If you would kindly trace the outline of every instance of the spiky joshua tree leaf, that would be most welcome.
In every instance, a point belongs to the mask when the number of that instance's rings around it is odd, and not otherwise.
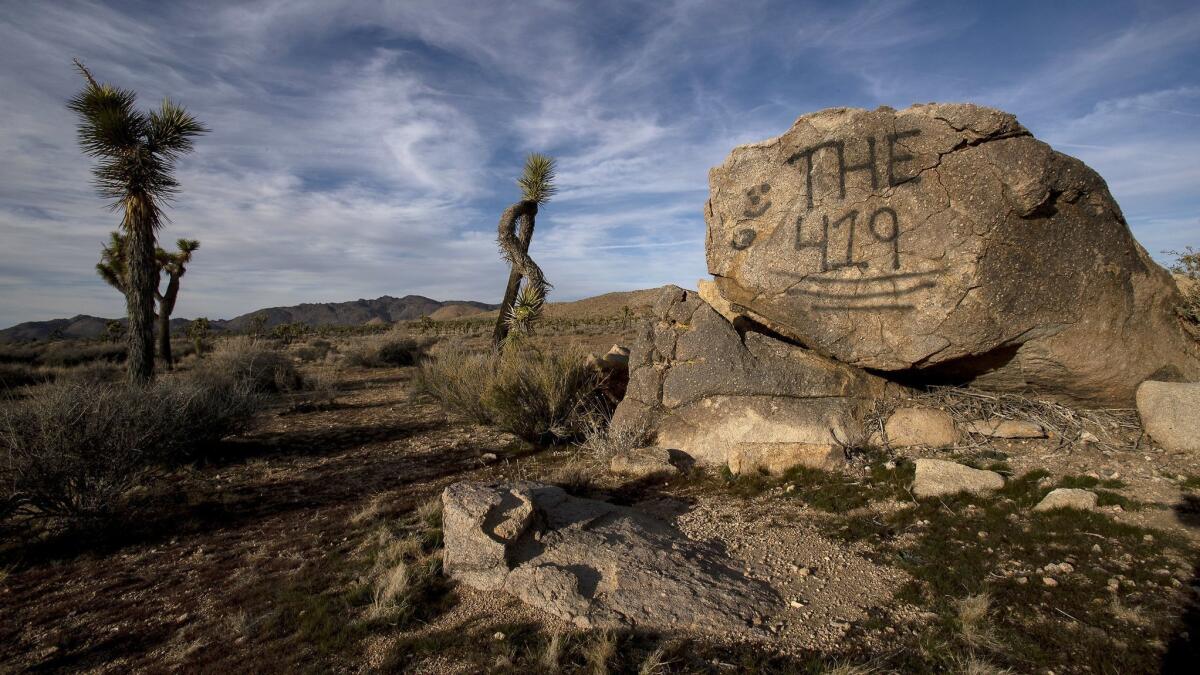
[[[539,153],[531,153],[526,159],[523,172],[518,180],[518,184],[522,191],[522,200],[535,202],[539,205],[545,205],[558,190],[555,184],[556,172],[556,163],[553,158]]]
[[[532,335],[536,324],[541,318],[544,308],[544,292],[538,285],[528,283],[523,286],[513,304],[506,314],[505,319],[509,330],[508,337]]]

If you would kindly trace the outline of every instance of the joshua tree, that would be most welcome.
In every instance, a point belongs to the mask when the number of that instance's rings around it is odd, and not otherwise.
[[[159,248],[155,251],[156,268],[154,293],[158,303],[157,319],[158,323],[158,353],[165,367],[171,368],[173,364],[170,341],[170,318],[175,306],[180,285],[180,278],[184,275],[193,253],[200,247],[197,240],[177,239],[178,253],[169,253]],[[109,242],[102,247],[101,261],[96,265],[97,272],[106,282],[127,296],[129,287],[128,276],[129,272],[127,255],[128,237],[114,230],[110,236]],[[168,274],[168,283],[165,293],[159,290],[162,272]]]
[[[199,241],[180,238],[177,242],[178,252],[169,253],[161,249],[156,249],[156,255],[161,271],[166,272],[168,281],[165,292],[155,291],[158,302],[158,329],[159,355],[167,370],[173,367],[170,336],[170,318],[175,306],[182,276],[186,273],[186,266],[190,263],[192,255],[200,246]]]
[[[187,328],[187,334],[193,341],[194,348],[198,358],[203,358],[203,353],[204,341],[209,336],[210,328],[210,320],[204,317],[200,317],[190,322]]]
[[[133,383],[143,383],[153,378],[153,307],[158,276],[155,253],[156,233],[163,219],[162,207],[179,189],[174,174],[175,160],[193,149],[193,139],[207,130],[183,108],[165,99],[158,110],[142,112],[135,109],[136,95],[133,91],[98,83],[84,65],[76,59],[75,64],[88,84],[67,105],[79,117],[78,140],[85,154],[100,159],[93,171],[100,194],[113,200],[112,208],[122,211],[121,229],[126,237],[125,255],[127,270],[120,280],[124,286],[129,324],[127,333],[128,351],[128,378]]]
[[[497,348],[503,344],[508,333],[510,315],[523,277],[536,291],[535,295],[539,298],[539,307],[551,285],[546,281],[541,270],[528,254],[539,206],[546,204],[557,191],[555,184],[555,159],[534,152],[526,158],[523,172],[517,182],[522,192],[522,199],[505,210],[500,218],[498,241],[504,258],[511,266],[510,274],[493,335],[493,346]],[[515,227],[520,220],[519,238]]]

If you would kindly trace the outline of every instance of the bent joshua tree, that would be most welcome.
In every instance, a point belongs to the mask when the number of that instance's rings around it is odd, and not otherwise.
[[[126,267],[123,279],[128,317],[127,342],[128,346],[127,375],[130,383],[145,383],[153,377],[153,308],[158,277],[155,237],[163,219],[162,207],[178,190],[179,185],[174,176],[175,160],[193,149],[193,139],[208,130],[183,108],[165,99],[158,110],[142,112],[135,109],[136,94],[131,90],[98,83],[84,65],[76,59],[75,64],[87,83],[83,91],[70,100],[67,107],[78,116],[77,138],[84,153],[99,160],[93,171],[99,194],[110,199],[113,210],[122,210],[121,230],[127,238],[124,248]]]
[[[510,265],[511,271],[493,333],[493,348],[499,348],[508,336],[511,315],[523,277],[531,288],[530,294],[543,299],[551,285],[546,281],[540,268],[528,254],[539,206],[546,204],[557,191],[555,184],[555,162],[553,158],[533,152],[527,157],[522,174],[517,182],[522,191],[522,199],[506,209],[500,219],[498,229],[498,241],[503,257]],[[520,224],[520,234],[516,234],[518,220]]]

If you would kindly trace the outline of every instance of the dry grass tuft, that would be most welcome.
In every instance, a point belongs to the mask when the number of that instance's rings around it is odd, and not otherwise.
[[[990,605],[990,597],[986,592],[962,598],[956,601],[957,615],[963,640],[974,647],[991,647],[996,645],[997,641],[988,627],[988,613]]]
[[[601,416],[594,416],[589,422],[583,441],[578,445],[585,455],[600,466],[607,467],[613,456],[619,453],[626,452],[649,445],[653,440],[653,434],[648,420],[643,420],[637,425],[614,428],[610,425],[608,420]]]
[[[558,672],[560,668],[560,663],[564,652],[566,639],[565,634],[560,631],[554,631],[551,635],[549,640],[544,647],[538,657],[538,664],[548,672]]]
[[[587,672],[593,675],[606,675],[609,671],[609,663],[616,654],[617,646],[617,637],[613,632],[606,630],[594,632],[582,650],[587,666]]]

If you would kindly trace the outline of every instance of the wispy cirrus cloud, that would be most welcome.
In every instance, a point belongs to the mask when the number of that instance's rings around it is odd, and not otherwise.
[[[688,285],[704,274],[702,213],[709,167],[720,163],[733,145],[776,135],[802,113],[833,105],[902,107],[916,101],[969,99],[1006,107],[1051,143],[1086,160],[1106,176],[1139,237],[1155,252],[1200,239],[1195,213],[1200,104],[1194,67],[1200,12],[1190,5],[1091,3],[1087,11],[1032,2],[968,8],[952,2],[795,3],[772,0],[575,3],[564,0],[482,3],[465,0],[265,0],[195,4],[68,1],[57,3],[12,3],[0,19],[0,191],[0,324],[78,313],[120,314],[121,300],[91,273],[100,243],[117,220],[89,188],[88,163],[77,150],[65,101],[81,84],[69,61],[79,55],[104,79],[136,89],[146,105],[168,95],[179,100],[214,129],[180,165],[183,188],[164,237],[195,236],[204,241],[177,310],[181,316],[228,316],[266,305],[408,293],[495,301],[506,273],[493,243],[498,212],[516,196],[513,182],[524,153],[543,150],[559,158],[561,194],[540,215],[533,250],[562,299],[671,282]]]

